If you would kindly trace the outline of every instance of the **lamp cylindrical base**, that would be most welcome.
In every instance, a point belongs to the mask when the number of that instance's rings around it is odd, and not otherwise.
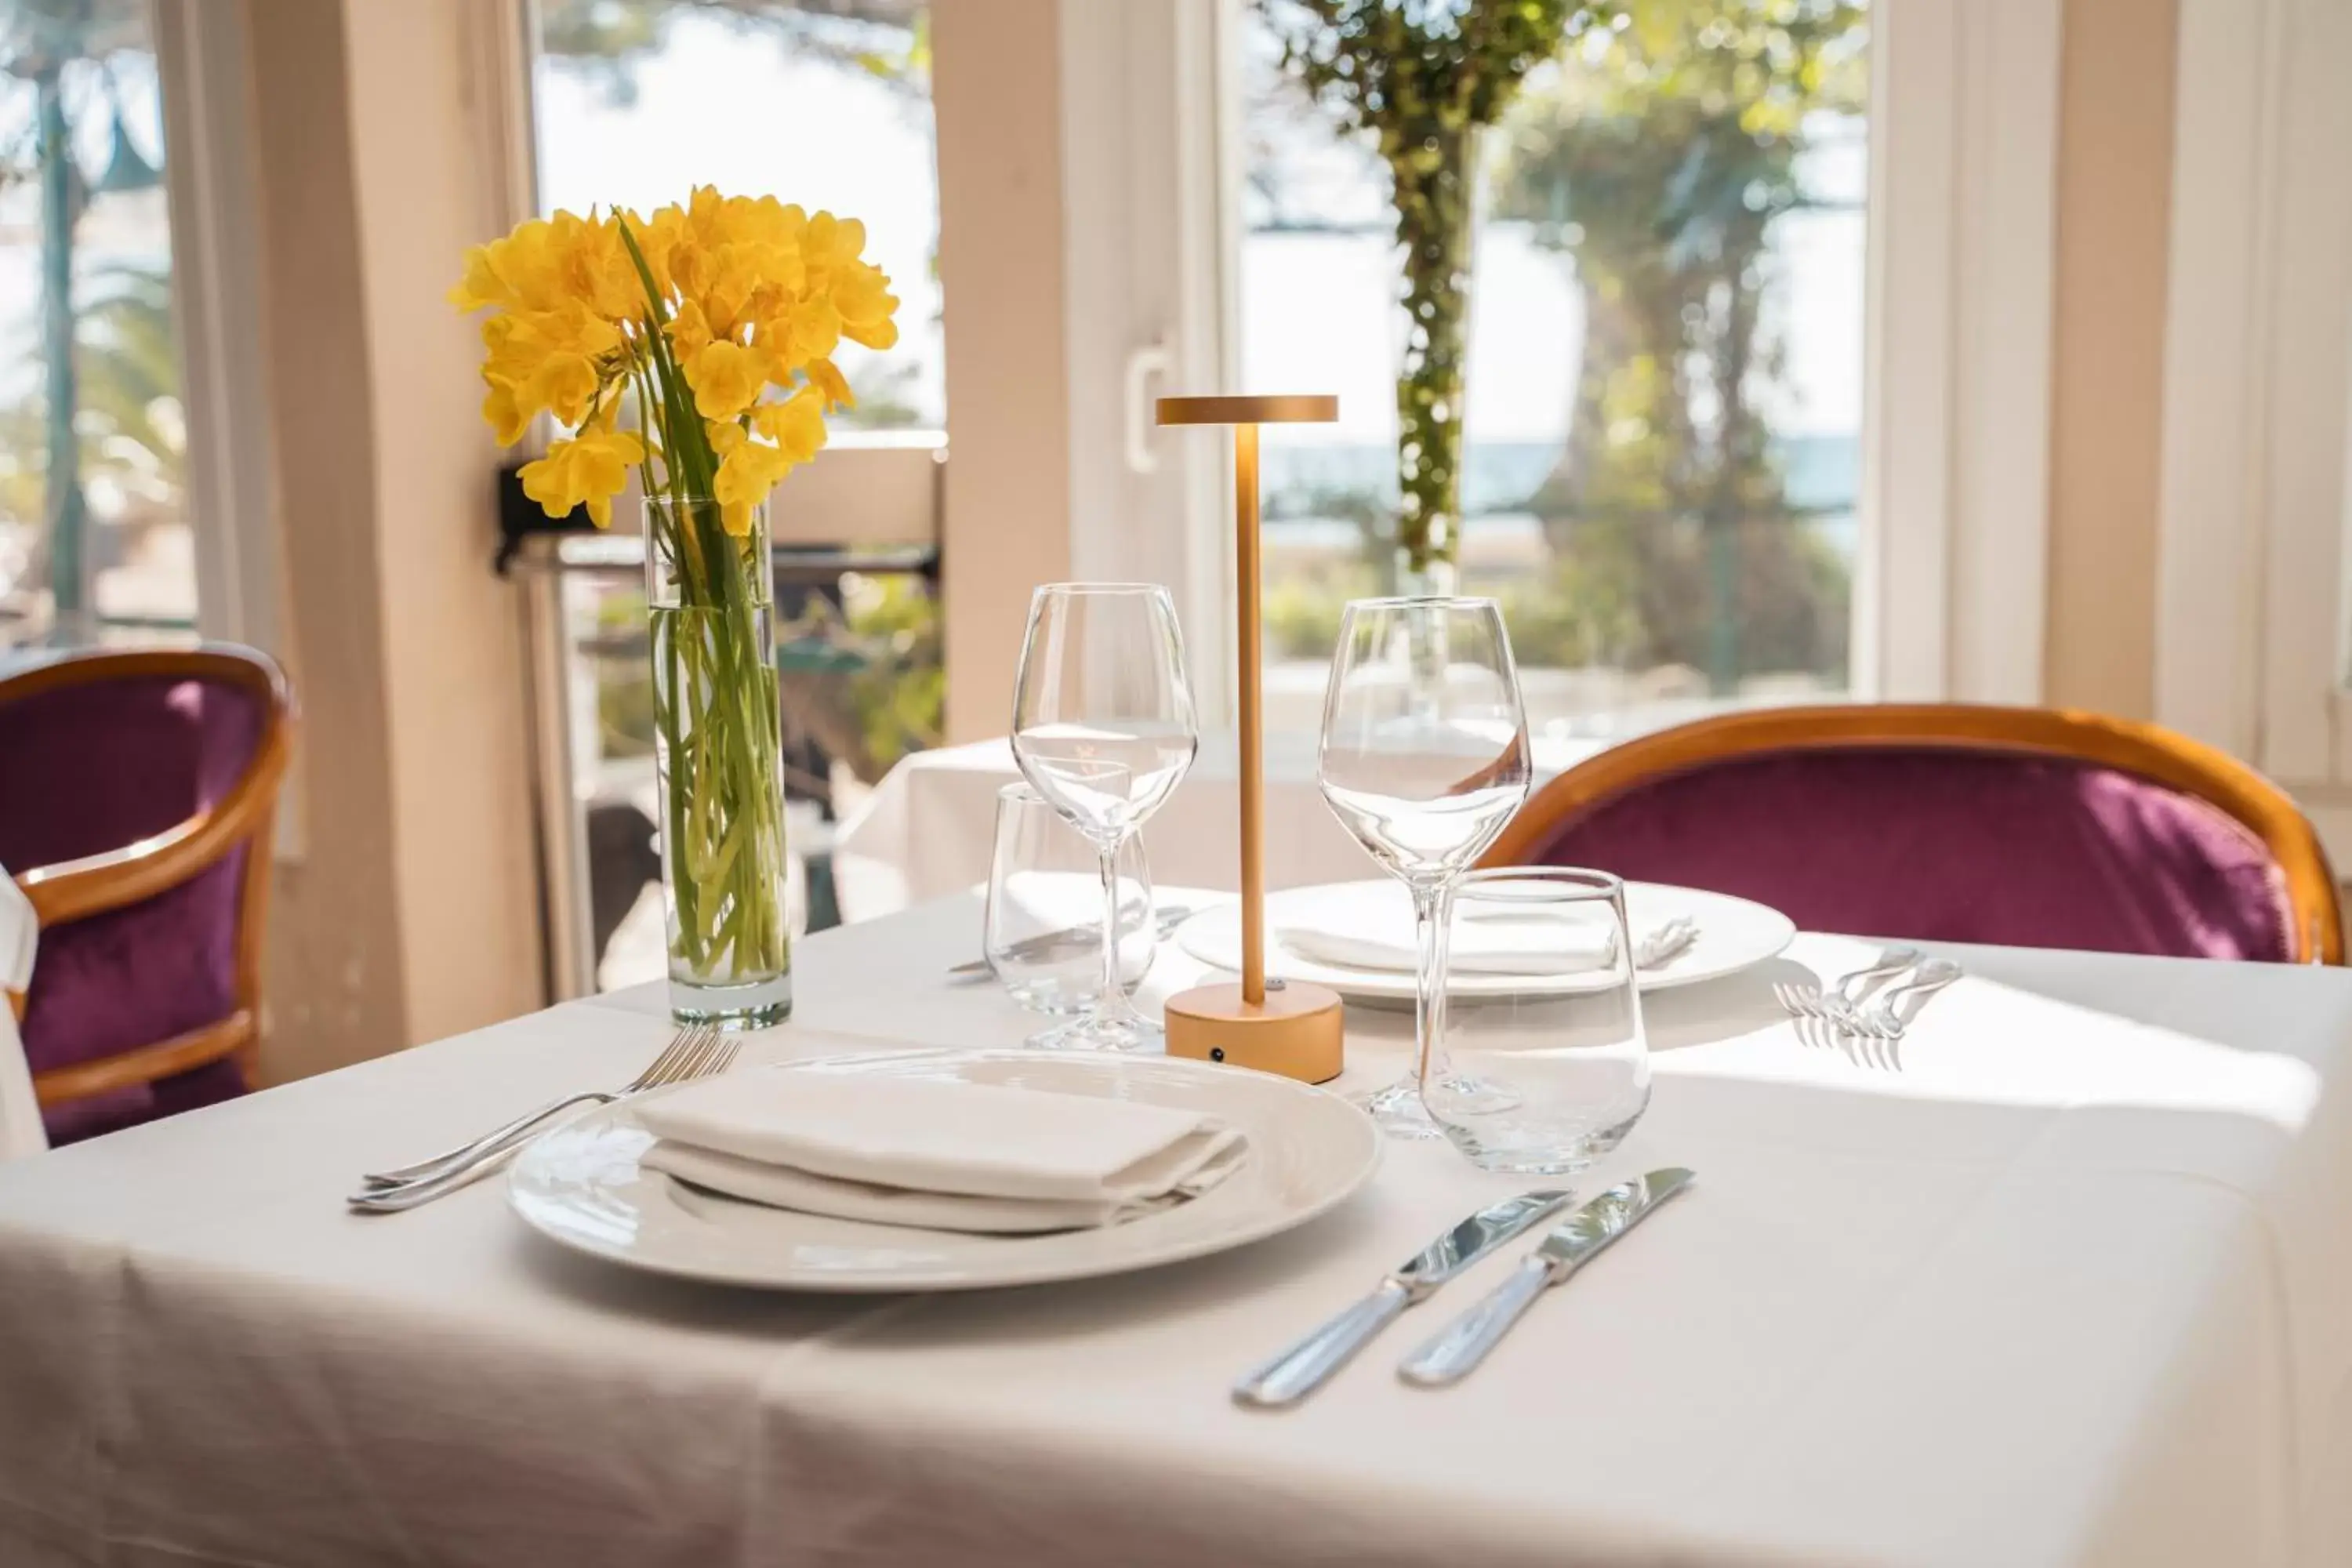
[[[1311,1083],[1324,1083],[1339,1076],[1343,1068],[1344,1014],[1340,996],[1326,988],[1297,981],[1269,983],[1263,1005],[1248,1005],[1238,983],[1197,986],[1169,998],[1165,1007],[1166,1050],[1169,1056],[1222,1062],[1274,1073]]]

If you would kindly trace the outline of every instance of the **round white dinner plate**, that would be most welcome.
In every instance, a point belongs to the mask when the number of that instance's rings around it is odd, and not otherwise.
[[[1793,921],[1774,909],[1734,896],[1664,884],[1627,882],[1627,913],[1636,942],[1676,917],[1689,918],[1699,930],[1696,942],[1664,964],[1638,973],[1641,990],[1653,991],[1696,984],[1738,973],[1780,954],[1797,934]],[[1268,975],[1317,984],[1353,999],[1412,1003],[1416,993],[1413,973],[1346,966],[1309,959],[1286,948],[1279,935],[1286,927],[1360,929],[1367,907],[1392,916],[1399,942],[1410,945],[1413,926],[1410,897],[1401,881],[1378,879],[1301,888],[1269,894],[1266,900],[1265,963]],[[1448,996],[1465,998],[1574,994],[1604,986],[1605,975],[1595,972],[1534,975],[1455,973],[1449,981]],[[1186,953],[1220,970],[1239,971],[1241,952],[1238,905],[1223,902],[1198,913],[1177,929],[1173,939]]]
[[[528,1224],[560,1243],[631,1267],[696,1279],[805,1292],[929,1292],[1029,1284],[1121,1273],[1204,1256],[1268,1237],[1317,1217],[1361,1189],[1378,1168],[1382,1140],[1368,1116],[1336,1095],[1285,1078],[1184,1059],[1025,1051],[931,1051],[839,1058],[743,1070],[878,1074],[1018,1087],[1208,1111],[1245,1132],[1249,1148],[1239,1168],[1208,1192],[1172,1207],[1103,1228],[1022,1237],[957,1234],[801,1214],[717,1195],[639,1166],[638,1157],[654,1141],[623,1100],[538,1138],[522,1151],[509,1177],[509,1202]]]

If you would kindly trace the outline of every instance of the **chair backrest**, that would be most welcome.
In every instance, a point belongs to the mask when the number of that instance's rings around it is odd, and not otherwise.
[[[20,872],[122,848],[219,806],[253,763],[272,715],[274,668],[252,662],[256,657],[217,649],[89,653],[66,656],[0,680],[0,757],[13,760],[0,768],[0,864]]]
[[[2343,933],[2333,875],[2315,832],[2284,793],[2224,754],[2158,727],[2079,713],[1966,705],[1858,705],[1759,710],[1720,716],[1625,742],[1561,774],[1527,804],[1483,863],[1588,865],[1637,879],[1685,884],[1756,899],[1784,910],[1802,928],[1873,935],[2231,959],[2343,962]]]

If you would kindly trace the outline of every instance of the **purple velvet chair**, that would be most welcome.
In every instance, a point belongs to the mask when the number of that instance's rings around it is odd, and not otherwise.
[[[1954,705],[1852,705],[1752,710],[1703,721],[1618,745],[1560,775],[1528,801],[1482,863],[1574,865],[1748,897],[1782,910],[1803,929],[1869,935],[2241,960],[2343,963],[2343,932],[2334,878],[2316,836],[2290,798],[2258,774],[2221,752],[2155,726],[2064,711]]]
[[[268,877],[268,832],[290,742],[292,710],[282,672],[264,655],[239,647],[210,646],[198,649],[81,652],[34,666],[0,681],[0,858],[33,902],[40,942],[21,1030],[51,1142],[63,1143],[245,1092],[259,1040],[259,963]]]

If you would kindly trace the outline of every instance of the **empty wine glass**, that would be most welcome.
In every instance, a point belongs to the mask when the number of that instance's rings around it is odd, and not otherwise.
[[[1413,901],[1419,949],[1416,996],[1416,1069],[1362,1101],[1385,1129],[1402,1136],[1439,1135],[1422,1102],[1423,1085],[1452,1083],[1444,1041],[1444,948],[1452,887],[1499,833],[1529,793],[1530,764],[1522,697],[1506,628],[1496,602],[1483,598],[1408,597],[1351,602],[1345,609],[1325,701],[1318,778],[1334,814],[1388,873],[1404,882]]]
[[[1088,1049],[1151,1050],[1164,1046],[1164,1029],[1134,1009],[1118,978],[1118,864],[1121,847],[1167,798],[1193,762],[1198,732],[1173,604],[1165,589],[1153,584],[1062,584],[1039,587],[1033,597],[1017,680],[1012,746],[1016,762],[1031,786],[1095,847],[1103,892],[1102,981],[1092,1007],[1071,1023],[1034,1037],[1034,1045]]]

